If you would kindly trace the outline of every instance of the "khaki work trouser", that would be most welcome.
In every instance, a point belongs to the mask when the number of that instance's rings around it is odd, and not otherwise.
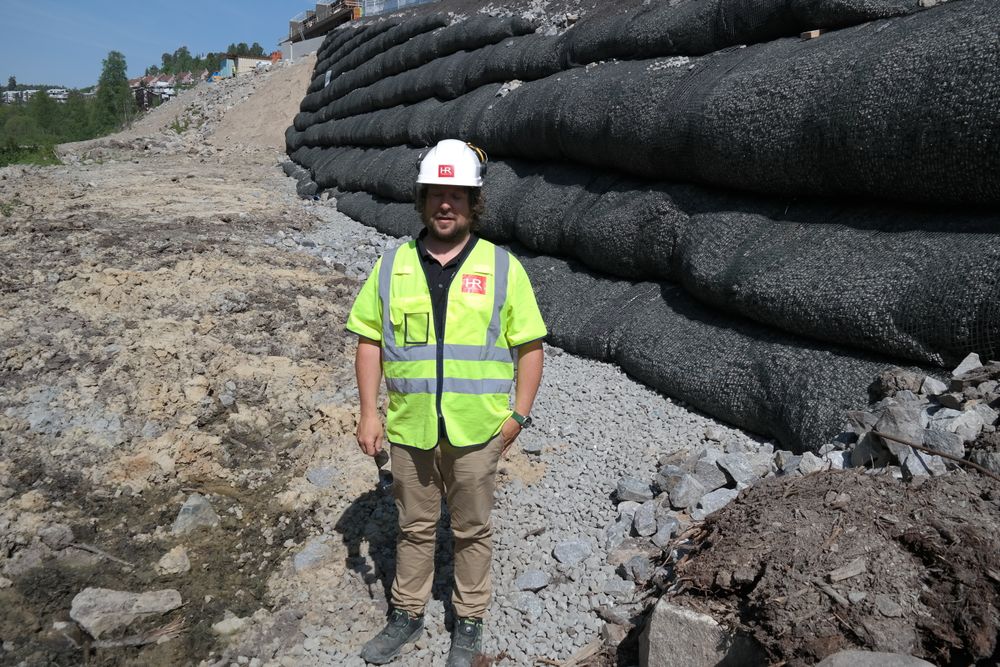
[[[394,444],[391,448],[391,467],[395,502],[399,518],[400,533],[397,545],[395,578],[391,590],[392,605],[412,615],[422,615],[432,589],[437,526],[441,513],[440,502],[443,495],[448,505],[454,537],[454,585],[452,599],[456,616],[482,618],[491,602],[492,528],[490,517],[494,504],[495,479],[497,466],[503,447],[502,435],[498,435],[482,446],[456,447],[444,440],[431,450],[423,450]]]

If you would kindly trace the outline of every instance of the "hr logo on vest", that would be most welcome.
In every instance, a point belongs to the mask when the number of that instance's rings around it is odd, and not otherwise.
[[[453,178],[455,174],[454,173],[454,166],[442,164],[438,166],[438,176],[442,178]]]
[[[463,274],[462,277],[461,289],[462,293],[468,293],[486,295],[487,277],[483,276],[469,274]]]

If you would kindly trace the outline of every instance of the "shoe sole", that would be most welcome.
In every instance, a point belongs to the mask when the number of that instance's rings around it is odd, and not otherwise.
[[[361,656],[367,663],[379,665],[385,664],[393,660],[400,655],[404,647],[418,639],[421,635],[424,628],[422,626],[408,636],[396,651],[380,660],[373,660],[362,655]]]

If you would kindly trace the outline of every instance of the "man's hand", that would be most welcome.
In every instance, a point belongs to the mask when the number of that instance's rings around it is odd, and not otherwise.
[[[521,432],[522,428],[520,424],[512,418],[508,418],[501,427],[501,436],[503,443],[502,455],[505,454]]]
[[[359,422],[356,435],[357,441],[362,451],[369,456],[374,456],[382,450],[383,434],[383,430],[381,419],[377,416],[363,417]]]

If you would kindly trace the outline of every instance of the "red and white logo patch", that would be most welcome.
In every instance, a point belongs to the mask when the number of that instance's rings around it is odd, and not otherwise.
[[[487,277],[485,276],[469,274],[463,274],[461,291],[464,293],[468,293],[486,295]]]
[[[438,176],[441,178],[452,178],[455,176],[454,171],[454,166],[452,165],[440,164],[438,170]]]

